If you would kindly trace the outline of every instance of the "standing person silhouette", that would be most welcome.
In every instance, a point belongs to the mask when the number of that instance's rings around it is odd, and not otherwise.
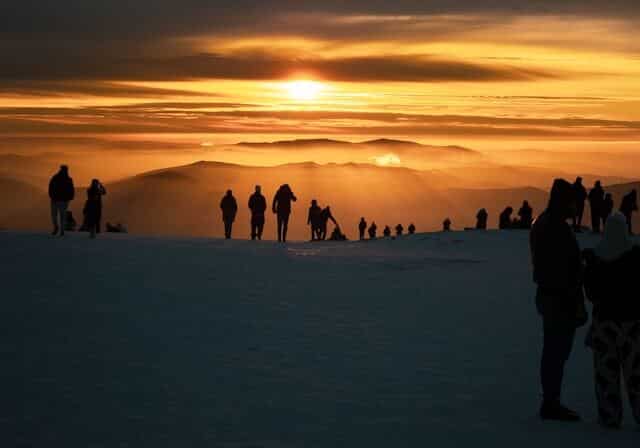
[[[321,216],[321,235],[320,239],[325,240],[327,236],[328,232],[328,221],[331,220],[337,228],[338,224],[337,223],[331,212],[330,205],[322,209]]]
[[[272,202],[272,212],[277,215],[277,233],[279,242],[286,242],[286,239],[288,227],[288,223],[291,212],[291,202],[298,201],[288,184],[283,184],[278,190]]]
[[[540,417],[544,420],[576,421],[581,419],[578,414],[561,404],[561,394],[565,363],[570,356],[577,327],[585,323],[584,298],[582,287],[582,266],[580,250],[574,233],[566,220],[576,216],[576,198],[574,186],[562,179],[556,179],[553,184],[547,208],[534,223],[530,235],[531,258],[533,263],[533,280],[537,284],[536,303],[538,313],[542,316],[543,330],[543,344],[540,368],[541,383],[543,391],[543,402],[540,409]]]
[[[316,199],[312,199],[308,212],[308,218],[307,223],[310,227],[311,233],[311,241],[317,240],[321,240],[322,226],[322,209],[318,204]]]
[[[68,205],[70,201],[74,199],[75,194],[75,190],[72,178],[69,175],[67,165],[61,165],[59,171],[51,179],[49,185],[48,192],[51,202],[51,215],[53,226],[52,235],[57,235],[60,231],[60,237],[64,235]]]
[[[588,200],[590,205],[591,218],[592,226],[592,231],[595,233],[600,233],[600,224],[604,213],[604,209],[605,193],[600,181],[596,181],[588,196]]]
[[[632,216],[633,212],[638,210],[637,195],[637,190],[633,189],[630,193],[626,194],[622,199],[620,207],[620,212],[625,216],[627,223],[629,235],[633,235],[632,226]]]
[[[603,228],[606,224],[606,222],[609,217],[613,212],[614,208],[614,203],[613,198],[611,193],[606,193],[604,198],[603,207],[602,220]]]
[[[366,222],[364,217],[361,217],[361,219],[358,226],[359,232],[359,238],[360,240],[364,240],[365,238],[365,232],[367,228],[367,222]]]
[[[87,227],[87,229],[90,233],[90,238],[95,238],[96,234],[100,232],[100,224],[102,213],[102,196],[106,194],[106,190],[98,179],[93,179],[91,184],[87,191],[87,200],[84,208],[85,220]]]
[[[574,231],[578,232],[582,232],[582,221],[584,213],[585,203],[587,196],[587,191],[583,185],[581,177],[577,177],[573,185],[574,192],[576,201],[576,212],[573,218],[573,223]]]
[[[234,222],[238,208],[236,199],[233,197],[232,190],[227,190],[227,191],[220,204],[220,207],[222,211],[222,218],[224,223],[225,231],[225,239],[231,239],[233,222]]]
[[[520,228],[525,229],[530,229],[532,225],[533,219],[533,209],[529,204],[527,200],[525,200],[522,205],[518,212],[519,220],[518,224]]]
[[[251,212],[251,219],[250,223],[251,227],[251,239],[254,240],[256,239],[261,240],[265,222],[265,213],[267,206],[266,198],[261,194],[261,186],[257,185],[255,187],[255,192],[249,197],[248,206]]]
[[[477,220],[476,225],[476,229],[481,230],[487,230],[488,213],[486,209],[485,208],[481,208],[477,213],[476,218]]]

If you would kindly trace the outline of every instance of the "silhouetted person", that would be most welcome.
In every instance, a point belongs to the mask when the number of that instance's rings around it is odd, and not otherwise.
[[[112,223],[107,222],[106,225],[106,231],[110,233],[127,233],[127,228],[122,223],[118,223],[114,225],[110,224]]]
[[[582,221],[584,212],[585,202],[587,196],[587,192],[585,188],[582,183],[582,177],[577,177],[573,185],[574,192],[576,201],[576,214],[573,218],[573,224],[574,230],[580,232],[582,228]]]
[[[408,228],[408,232],[410,235],[415,234],[416,228],[414,224],[412,223],[411,222]]]
[[[499,216],[499,229],[509,229],[513,227],[513,224],[511,216],[513,212],[513,208],[509,206],[507,206]]]
[[[476,225],[476,229],[483,230],[487,230],[488,213],[485,208],[481,208],[477,213],[476,217],[477,219]]]
[[[358,226],[359,232],[359,238],[360,240],[364,240],[365,238],[365,232],[367,228],[367,222],[366,222],[364,217],[361,217],[361,219]]]
[[[307,223],[310,227],[311,231],[311,241],[320,240],[322,235],[322,209],[318,206],[317,200],[313,199],[309,208],[308,213],[308,218]]]
[[[377,225],[373,221],[368,230],[369,238],[372,239],[376,239],[377,235]]]
[[[589,193],[588,198],[590,206],[592,227],[592,231],[598,233],[600,232],[600,224],[604,214],[604,209],[605,193],[600,181],[596,181],[594,186]]]
[[[616,429],[621,426],[623,413],[621,386],[621,371],[636,423],[640,425],[640,301],[637,296],[637,274],[640,270],[640,247],[634,246],[628,233],[626,219],[621,213],[615,213],[609,219],[605,227],[603,239],[595,249],[585,251],[586,268],[585,275],[585,289],[588,299],[594,303],[591,348],[593,348],[595,385],[600,424],[606,427]]]
[[[443,231],[447,232],[451,230],[451,226],[452,222],[451,222],[450,218],[446,218],[443,222]]]
[[[537,310],[542,317],[544,338],[540,371],[543,394],[543,401],[540,411],[540,418],[547,419],[573,421],[581,419],[576,413],[560,404],[564,366],[571,352],[577,326],[582,325],[579,309],[584,306],[581,279],[581,263],[580,250],[574,233],[566,221],[576,215],[575,190],[569,182],[557,178],[553,184],[547,209],[538,218],[533,225],[530,235],[530,244],[533,267],[533,279],[537,285],[536,302]]]
[[[386,237],[390,237],[391,235],[391,230],[389,226],[387,225],[386,225],[383,230],[383,236]]]
[[[90,186],[87,190],[87,200],[84,207],[85,229],[90,232],[90,237],[95,238],[96,234],[100,232],[100,224],[102,213],[102,196],[106,194],[106,190],[102,184],[100,183],[98,179],[93,179]]]
[[[402,225],[403,224],[398,224],[395,228],[397,237],[398,236],[402,236],[404,229]]]
[[[260,185],[255,185],[255,192],[249,197],[248,206],[251,212],[251,239],[254,240],[256,239],[261,240],[265,222],[265,213],[267,206],[266,198],[262,195]]]
[[[222,199],[220,205],[222,212],[222,217],[225,229],[225,239],[231,239],[233,222],[234,222],[238,208],[236,199],[234,198],[231,190],[227,190],[226,194]]]
[[[339,226],[336,221],[332,214],[329,205],[322,210],[321,215],[321,240],[325,240],[327,236],[328,222],[330,219],[334,224],[335,226]]]
[[[614,208],[614,203],[612,195],[610,193],[606,193],[605,196],[603,204],[603,212],[602,216],[603,228],[606,224],[606,222],[609,217],[613,212]]]
[[[74,199],[75,191],[72,178],[68,175],[68,166],[62,165],[59,171],[51,179],[49,185],[48,192],[51,202],[51,215],[53,226],[52,236],[60,232],[60,236],[64,236],[65,227],[66,213],[69,202]]]
[[[334,241],[346,241],[347,239],[346,235],[342,233],[339,227],[340,226],[335,226],[330,237],[329,236],[329,240]]]
[[[291,212],[291,201],[295,202],[297,199],[288,184],[283,184],[278,190],[272,202],[272,209],[273,213],[277,214],[277,233],[279,242],[286,242],[286,238],[288,227],[288,223]]]
[[[637,192],[634,188],[632,191],[623,197],[621,203],[620,207],[620,211],[625,217],[627,221],[629,235],[633,235],[632,224],[632,216],[633,212],[638,210],[637,196]]]
[[[525,200],[522,205],[518,212],[519,220],[519,227],[525,229],[530,229],[532,225],[533,219],[533,210],[529,203]]]

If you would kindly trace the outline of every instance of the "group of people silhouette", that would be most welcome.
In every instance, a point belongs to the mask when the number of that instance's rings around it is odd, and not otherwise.
[[[574,231],[576,225],[580,225],[585,195],[578,182],[573,184],[558,178],[553,183],[547,209],[534,221],[530,235],[530,247],[533,266],[533,279],[537,286],[536,299],[537,309],[542,318],[543,344],[540,371],[543,399],[539,414],[545,420],[578,421],[581,416],[561,403],[561,394],[565,365],[571,353],[577,328],[587,324],[588,316],[585,300],[593,302],[592,319],[585,344],[593,351],[594,380],[600,425],[616,430],[622,424],[622,376],[636,422],[640,425],[640,302],[636,295],[635,274],[640,268],[640,247],[634,245],[630,237],[630,214],[625,216],[624,211],[634,209],[633,203],[629,204],[623,199],[620,212],[610,213],[602,219],[606,209],[599,209],[599,198],[607,197],[598,190],[591,197],[592,212],[594,216],[593,231],[599,231],[600,220],[604,220],[604,235],[595,249],[581,250]],[[636,192],[627,194],[624,198],[634,198]],[[597,182],[593,189],[601,187]],[[570,219],[575,225],[568,225]]]
[[[591,222],[593,232],[599,233],[601,228],[614,210],[614,202],[611,193],[605,193],[600,181],[596,181],[592,189],[587,193],[586,189],[583,185],[581,177],[577,177],[573,185],[573,187],[576,197],[576,210],[575,214],[572,218],[574,230],[580,232],[583,228],[582,223],[585,207],[585,203],[588,199],[591,211]],[[622,198],[619,210],[625,218],[629,233],[632,233],[632,216],[633,212],[638,210],[637,195],[637,190],[633,189]]]

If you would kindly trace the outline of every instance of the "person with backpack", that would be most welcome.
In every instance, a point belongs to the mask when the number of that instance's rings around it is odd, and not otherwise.
[[[51,217],[53,225],[52,235],[57,235],[59,231],[60,236],[64,236],[66,225],[66,219],[69,202],[73,200],[75,195],[75,190],[72,178],[69,176],[68,167],[62,164],[59,171],[50,179],[48,191],[51,204]]]
[[[277,234],[279,242],[286,242],[289,218],[291,213],[291,203],[297,201],[296,197],[288,184],[282,184],[276,193],[272,202],[272,212],[277,215]]]

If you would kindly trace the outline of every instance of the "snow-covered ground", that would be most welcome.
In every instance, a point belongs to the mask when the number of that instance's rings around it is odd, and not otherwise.
[[[291,243],[149,238],[126,235],[102,235],[92,242],[85,234],[71,234],[63,239],[37,234],[0,232],[0,255],[2,284],[0,445],[8,447],[308,447],[403,446],[575,447],[638,447],[640,435],[627,411],[624,430],[610,433],[597,426],[590,354],[582,344],[585,330],[581,328],[566,376],[565,401],[583,414],[587,421],[579,424],[541,423],[536,416],[539,400],[538,371],[541,331],[534,304],[526,232],[420,234],[395,241],[332,243]],[[584,246],[594,245],[596,238],[586,235],[580,240]]]

